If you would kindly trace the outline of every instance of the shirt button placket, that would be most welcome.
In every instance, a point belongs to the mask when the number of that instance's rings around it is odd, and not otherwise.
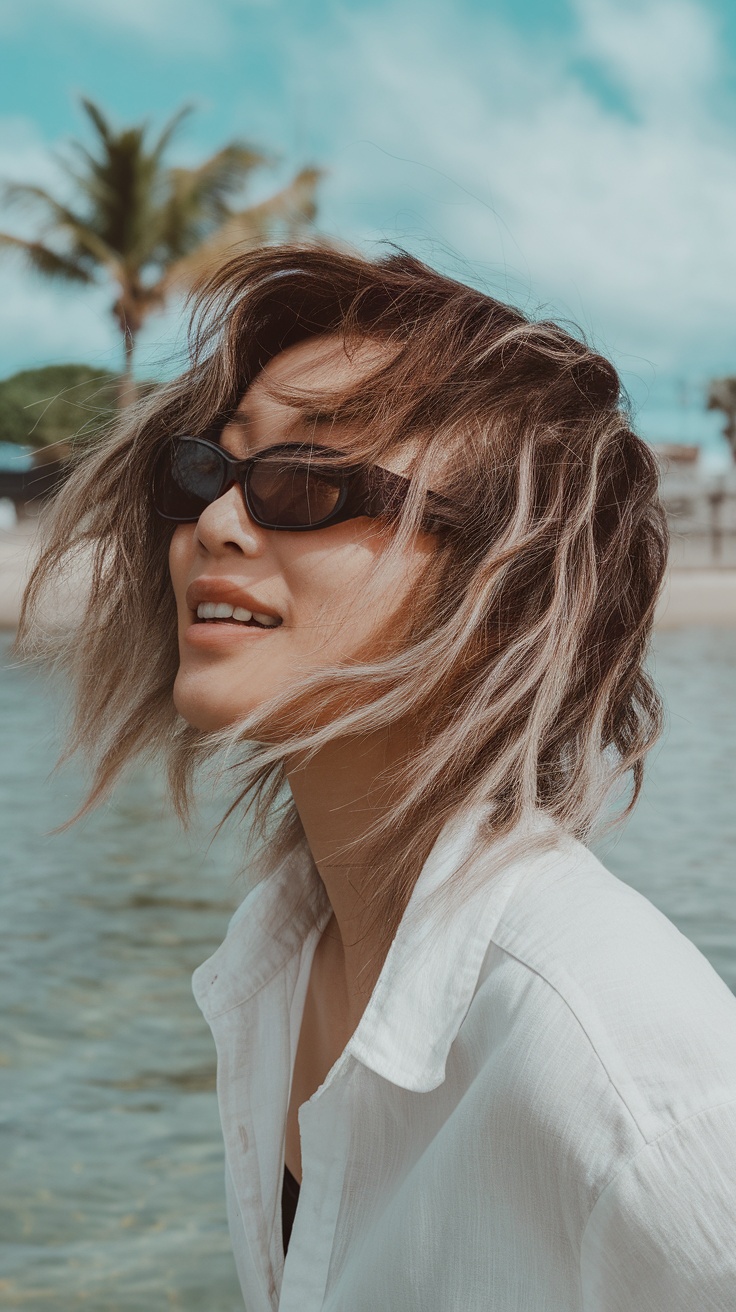
[[[300,1109],[299,1118],[302,1151],[303,1179],[285,1267],[278,1312],[320,1312],[323,1306],[337,1220],[342,1194],[347,1148],[347,1120],[344,1108],[338,1114],[338,1105],[345,1090],[333,1086],[324,1089]]]

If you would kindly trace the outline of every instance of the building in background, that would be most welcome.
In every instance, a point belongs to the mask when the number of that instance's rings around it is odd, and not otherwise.
[[[736,465],[708,447],[692,443],[653,443],[659,464],[662,494],[668,517],[672,539],[672,563],[679,566],[696,565],[736,565]]]

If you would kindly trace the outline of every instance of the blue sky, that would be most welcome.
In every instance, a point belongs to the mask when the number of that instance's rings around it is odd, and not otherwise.
[[[713,374],[736,371],[736,7],[720,0],[548,0],[544,3],[502,0],[104,0],[0,0],[0,177],[55,183],[51,151],[85,130],[77,97],[89,94],[122,122],[146,118],[160,125],[184,100],[197,106],[176,146],[178,160],[193,160],[235,136],[276,151],[280,163],[254,180],[254,195],[264,194],[304,163],[319,163],[329,171],[321,192],[321,229],[375,252],[382,239],[398,242],[440,267],[530,310],[571,320],[616,361],[640,411],[640,429],[654,437],[717,439],[718,418],[701,414],[702,385]],[[114,367],[120,355],[104,292],[45,286],[6,256],[0,266],[0,376],[29,365],[71,359]],[[141,367],[170,369],[182,315],[174,305],[146,331]],[[20,231],[25,220],[7,210],[0,225]]]

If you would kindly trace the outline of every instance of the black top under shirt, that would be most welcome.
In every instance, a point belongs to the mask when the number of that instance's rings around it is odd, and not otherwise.
[[[281,1203],[282,1213],[283,1248],[285,1258],[287,1252],[300,1192],[300,1186],[285,1164]]]

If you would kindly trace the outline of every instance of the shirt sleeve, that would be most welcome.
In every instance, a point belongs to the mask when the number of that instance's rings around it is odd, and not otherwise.
[[[710,1312],[736,1312],[736,1101],[730,1101],[692,1116],[640,1150],[601,1193],[589,1217],[581,1248],[582,1306],[585,1312]]]

